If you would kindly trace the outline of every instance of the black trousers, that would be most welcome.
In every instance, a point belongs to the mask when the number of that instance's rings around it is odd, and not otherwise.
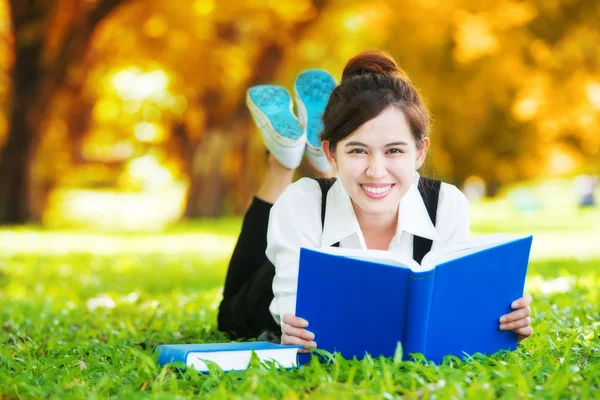
[[[268,260],[265,254],[267,243],[267,232],[269,216],[272,205],[254,197],[243,219],[242,229],[229,264],[223,294],[223,299],[220,305],[218,315],[218,326],[219,330],[230,333],[234,338],[253,338],[259,335],[264,329],[279,334],[281,330],[269,311],[269,306],[274,296],[272,289],[272,284],[275,273],[274,267]]]

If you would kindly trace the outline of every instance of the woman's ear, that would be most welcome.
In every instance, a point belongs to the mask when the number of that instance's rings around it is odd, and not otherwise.
[[[335,154],[332,150],[330,145],[330,141],[326,140],[322,142],[322,149],[327,158],[328,162],[333,166],[335,162]]]
[[[423,138],[423,146],[419,149],[417,149],[416,168],[417,169],[418,169],[423,165],[426,158],[426,154],[430,146],[430,141],[428,137]]]

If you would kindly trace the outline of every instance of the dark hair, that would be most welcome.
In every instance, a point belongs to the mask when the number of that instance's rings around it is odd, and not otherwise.
[[[333,152],[338,142],[346,138],[365,123],[376,117],[388,107],[393,105],[403,112],[413,135],[418,148],[422,148],[424,139],[427,135],[429,128],[429,113],[421,97],[406,75],[391,56],[381,51],[365,51],[350,59],[345,67],[340,84],[333,90],[322,117],[324,128],[319,139],[329,141]]]

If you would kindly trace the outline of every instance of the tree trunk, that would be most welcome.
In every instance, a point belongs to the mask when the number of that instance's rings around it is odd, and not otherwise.
[[[27,47],[17,48],[13,73],[13,101],[10,113],[10,125],[7,141],[3,149],[0,161],[0,223],[11,224],[25,223],[29,216],[29,167],[34,145],[34,138],[40,123],[40,113],[36,111],[36,104],[34,99],[38,98],[40,85],[39,59],[41,54],[41,42],[36,42]]]
[[[489,198],[491,198],[495,197],[498,193],[501,187],[501,184],[497,181],[496,180],[492,181],[486,182],[485,189],[485,196]]]
[[[205,137],[195,149],[193,153],[192,162],[192,170],[196,182],[201,182],[201,185],[190,185],[188,197],[188,204],[186,210],[187,216],[192,218],[205,217],[216,217],[222,215],[224,208],[223,198],[225,197],[225,185],[221,170],[223,156],[230,146],[227,144],[226,135],[218,131],[207,131]]]
[[[125,0],[99,0],[68,29],[63,42],[56,52],[54,59],[46,65],[41,62],[44,49],[44,30],[53,28],[48,26],[54,3],[25,0],[11,0],[10,5],[12,29],[15,43],[15,62],[12,73],[12,100],[10,114],[10,124],[7,141],[0,154],[0,224],[17,224],[27,222],[31,217],[30,207],[31,203],[30,194],[31,164],[35,151],[36,141],[42,120],[52,99],[57,91],[66,81],[69,68],[83,59],[97,24]]]

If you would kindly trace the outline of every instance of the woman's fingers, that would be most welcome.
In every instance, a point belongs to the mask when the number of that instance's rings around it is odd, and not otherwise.
[[[533,335],[534,332],[533,329],[529,326],[526,327],[517,329],[515,331],[518,335],[518,341],[520,341],[532,335]]]
[[[511,308],[515,309],[519,309],[530,305],[532,301],[532,296],[528,294],[524,294],[523,297],[520,298],[516,300],[511,304]]]
[[[500,324],[500,330],[514,330],[520,328],[528,327],[529,326],[531,322],[531,318],[529,317],[525,317],[525,318],[511,322],[507,323]]]
[[[297,317],[293,314],[291,313],[287,313],[283,315],[282,319],[285,324],[288,324],[298,328],[305,328],[309,326],[308,321],[299,317]]]
[[[284,333],[288,335],[297,337],[305,340],[310,341],[314,340],[315,336],[314,333],[311,332],[305,329],[299,328],[297,328],[291,325],[287,324],[284,325],[283,333]]]
[[[289,335],[284,333],[281,338],[281,343],[283,344],[298,345],[308,347],[316,348],[317,346],[316,342],[309,340],[302,339],[298,337]]]
[[[287,313],[283,315],[282,320],[284,323],[281,339],[282,344],[298,345],[302,346],[315,348],[318,345],[314,342],[315,334],[303,328],[308,327],[308,321],[298,317],[291,313]],[[300,349],[300,352],[308,352],[308,349]]]
[[[526,306],[522,308],[505,315],[500,318],[500,323],[507,323],[523,319],[527,317],[531,314],[531,308],[528,306]]]

